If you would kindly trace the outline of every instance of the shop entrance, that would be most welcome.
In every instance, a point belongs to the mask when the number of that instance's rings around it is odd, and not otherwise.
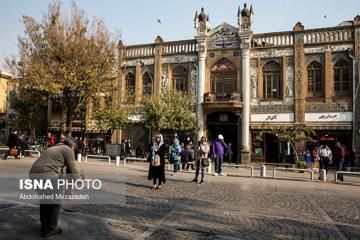
[[[224,136],[224,140],[227,145],[231,142],[231,148],[233,153],[231,163],[236,163],[237,155],[240,148],[239,146],[238,133],[238,119],[234,112],[215,112],[207,115],[207,129],[209,141],[214,141],[220,133]],[[224,157],[224,162],[230,162],[229,158]]]
[[[279,155],[279,141],[275,135],[271,134],[265,134],[265,154],[266,162],[271,163],[273,163],[280,162]]]

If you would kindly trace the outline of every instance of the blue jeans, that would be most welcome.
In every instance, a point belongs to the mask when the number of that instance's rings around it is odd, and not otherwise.
[[[336,170],[339,171],[343,171],[343,164],[345,163],[341,162],[337,162],[336,165]],[[343,181],[343,174],[338,174],[340,182],[341,181]]]
[[[223,155],[217,155],[215,159],[215,173],[219,173],[218,174],[222,173],[222,168],[221,168],[223,160]]]

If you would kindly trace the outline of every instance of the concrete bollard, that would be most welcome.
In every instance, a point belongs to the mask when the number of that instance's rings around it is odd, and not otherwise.
[[[81,157],[82,157],[81,153],[78,153],[77,156],[77,162],[81,162]]]
[[[266,177],[266,166],[261,166],[261,175],[259,176],[263,177]]]
[[[120,156],[116,156],[115,165],[118,166],[120,165]]]
[[[327,181],[326,170],[324,169],[320,169],[319,174],[321,182],[322,181]]]

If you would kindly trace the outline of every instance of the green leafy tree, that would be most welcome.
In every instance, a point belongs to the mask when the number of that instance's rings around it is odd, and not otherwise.
[[[195,131],[197,125],[196,118],[192,109],[192,105],[193,101],[191,97],[183,94],[179,92],[168,92],[163,95],[159,96],[153,96],[145,97],[142,102],[142,106],[141,110],[142,116],[142,120],[146,128],[156,131],[165,130],[176,132],[188,132]]]
[[[29,134],[34,137],[45,134],[43,127],[45,121],[46,123],[47,109],[47,99],[44,95],[44,93],[35,89],[25,89],[20,86],[18,92],[12,92],[13,97],[10,103],[12,108],[16,111],[15,119],[13,121],[16,129]]]
[[[269,122],[264,122],[262,125],[261,130],[258,135],[259,139],[263,139],[264,134],[269,133],[267,134],[271,134],[275,136],[281,141],[289,142],[293,149],[296,156],[296,162],[299,162],[298,154],[296,146],[300,144],[306,142],[313,141],[315,140],[311,137],[316,135],[313,129],[303,124],[296,124],[293,126],[284,127],[274,126],[268,123]]]
[[[123,107],[121,109],[113,107],[109,107],[111,108],[95,110],[92,114],[92,118],[95,122],[99,131],[105,133],[109,130],[111,131],[110,134],[110,139],[115,129],[123,129],[128,126],[130,122],[128,118],[129,114],[129,110],[128,109]]]
[[[36,89],[48,96],[56,96],[66,112],[66,130],[69,136],[72,130],[72,120],[89,101],[92,98],[96,98],[100,92],[108,92],[109,89],[114,79],[114,69],[116,57],[116,43],[105,27],[103,20],[98,20],[94,19],[91,24],[85,13],[77,8],[76,4],[73,1],[71,16],[69,17],[61,11],[61,5],[58,1],[49,5],[48,12],[44,14],[42,21],[38,22],[33,18],[29,16],[23,16],[22,21],[25,26],[25,36],[19,38],[19,62],[15,58],[6,60],[9,67],[22,83],[25,88],[31,88]]]

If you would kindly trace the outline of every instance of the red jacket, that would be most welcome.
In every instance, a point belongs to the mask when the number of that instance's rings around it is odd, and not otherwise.
[[[337,159],[335,159],[339,162],[344,162],[345,156],[345,151],[343,147],[341,146],[337,146]]]

